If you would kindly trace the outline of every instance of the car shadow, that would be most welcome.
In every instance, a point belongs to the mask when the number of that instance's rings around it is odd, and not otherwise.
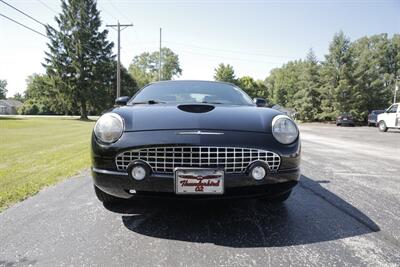
[[[122,214],[122,221],[124,226],[131,231],[147,236],[165,239],[201,243],[211,243],[222,246],[247,248],[254,247],[278,247],[307,244],[341,239],[379,231],[379,227],[370,219],[355,207],[308,177],[302,176],[300,183],[286,202],[281,204],[272,204],[259,200],[229,200],[207,201],[158,200],[142,199],[111,205],[104,205],[108,210]]]

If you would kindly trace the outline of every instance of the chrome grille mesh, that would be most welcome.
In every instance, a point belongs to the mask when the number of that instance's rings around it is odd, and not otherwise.
[[[280,162],[280,158],[278,154],[269,151],[249,148],[225,147],[185,147],[155,147],[138,149],[126,151],[118,155],[115,160],[118,171],[125,171],[130,163],[135,160],[141,160],[147,162],[151,167],[153,172],[159,173],[172,174],[175,168],[180,167],[197,167],[220,168],[224,168],[226,173],[243,173],[250,164],[255,161],[262,161],[268,164],[270,170],[275,171],[279,168]]]

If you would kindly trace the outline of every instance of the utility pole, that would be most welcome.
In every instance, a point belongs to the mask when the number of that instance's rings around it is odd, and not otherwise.
[[[393,103],[396,103],[396,100],[397,92],[399,89],[398,85],[396,83],[394,93],[394,98]]]
[[[111,27],[114,29],[116,28],[118,36],[117,41],[118,42],[117,47],[118,47],[117,52],[117,89],[116,96],[117,98],[120,97],[121,89],[121,75],[120,70],[121,66],[120,59],[120,48],[121,50],[120,41],[120,32],[126,28],[129,27],[133,26],[133,24],[121,24],[120,25],[119,20],[116,25],[106,25],[106,27]],[[122,29],[120,28],[123,27]]]
[[[162,50],[161,52],[162,46],[162,28],[160,28],[160,34],[159,41],[160,39],[159,54],[159,82],[162,78],[162,73],[161,75],[162,65],[162,58],[161,60],[162,54]]]

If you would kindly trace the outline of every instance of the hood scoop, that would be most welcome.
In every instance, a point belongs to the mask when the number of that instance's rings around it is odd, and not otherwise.
[[[179,109],[186,112],[193,113],[206,113],[212,111],[215,107],[211,105],[199,104],[185,104],[183,105],[179,105],[178,108]]]

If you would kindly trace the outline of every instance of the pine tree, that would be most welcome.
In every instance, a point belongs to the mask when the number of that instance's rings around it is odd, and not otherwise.
[[[390,41],[385,33],[369,37],[364,37],[354,42],[352,45],[354,57],[354,75],[355,80],[354,89],[359,95],[359,98],[353,107],[358,118],[361,119],[365,119],[369,111],[376,109],[383,109],[389,105],[391,98],[391,93],[390,82],[386,82],[385,76],[388,76],[392,72],[390,69]]]
[[[294,107],[298,113],[298,119],[305,121],[311,121],[315,120],[320,112],[320,92],[319,94],[320,80],[319,76],[320,66],[318,60],[314,53],[312,49],[310,49],[307,55],[306,60],[302,66],[301,76],[299,83],[299,88],[298,92],[294,96]]]
[[[109,75],[110,77],[109,67],[112,62],[114,57],[112,51],[113,43],[108,42],[106,39],[108,32],[107,30],[100,31],[101,22],[99,12],[96,6],[96,0],[62,0],[62,12],[55,19],[59,29],[57,30],[47,25],[47,34],[50,41],[47,46],[49,50],[46,54],[45,63],[48,75],[58,81],[56,87],[60,89],[60,92],[73,107],[80,109],[81,119],[86,119],[88,114],[88,107],[96,103],[98,95],[106,92],[106,87],[110,86]]]
[[[352,103],[357,100],[358,96],[356,92],[353,91],[353,76],[352,78],[353,70],[352,51],[350,48],[350,40],[345,36],[343,32],[338,32],[334,37],[329,47],[329,53],[326,57],[321,73],[323,83],[322,88],[322,96],[323,98],[321,107],[323,112],[319,115],[321,119],[334,119],[339,113],[346,112],[351,112]]]

